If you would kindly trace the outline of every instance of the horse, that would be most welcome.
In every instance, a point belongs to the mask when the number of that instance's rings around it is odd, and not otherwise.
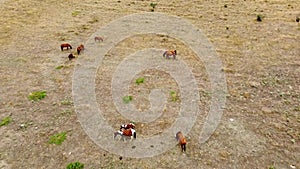
[[[84,50],[84,45],[82,43],[81,45],[77,47],[77,54],[79,55],[82,50]]]
[[[103,42],[103,38],[101,37],[96,36],[94,39],[96,43],[96,41],[101,42],[99,41]]]
[[[171,55],[172,57],[173,55],[173,59],[176,59],[177,51],[175,50],[168,50],[170,51],[165,51],[163,55],[163,57],[165,57],[169,59]]]
[[[120,131],[114,132],[114,141],[115,139],[118,135],[122,137],[120,138],[124,139],[122,140],[125,141],[125,138],[130,138],[131,141],[133,138],[136,139],[136,131],[133,129],[123,129]]]
[[[181,147],[182,152],[186,152],[186,143],[187,143],[186,139],[181,131],[177,132],[175,136]]]
[[[65,44],[61,44],[61,50],[62,52],[64,48],[67,48],[68,51],[69,48],[72,49],[72,46],[70,44],[66,43]]]
[[[135,129],[135,125],[133,123],[130,123],[126,124],[122,124],[120,127],[120,131],[122,131],[122,129],[126,129],[124,130],[129,129]]]
[[[68,55],[69,60],[71,60],[76,57],[71,53]]]

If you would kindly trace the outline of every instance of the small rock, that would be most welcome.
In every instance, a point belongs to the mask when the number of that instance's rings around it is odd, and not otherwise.
[[[260,83],[254,81],[250,81],[252,82],[249,82],[249,84],[251,87],[258,88],[260,85]]]
[[[293,169],[296,169],[296,166],[295,165],[291,165],[289,166]]]
[[[261,109],[263,113],[272,113],[273,111],[269,108],[268,107],[264,107]]]
[[[228,119],[232,122],[235,120],[232,118]]]

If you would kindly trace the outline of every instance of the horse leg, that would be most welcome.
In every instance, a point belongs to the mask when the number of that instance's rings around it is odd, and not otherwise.
[[[61,46],[61,51],[63,51],[63,46]]]
[[[173,55],[173,59],[175,60],[176,59],[176,55]]]
[[[69,45],[70,49],[72,49],[72,47],[73,46]]]

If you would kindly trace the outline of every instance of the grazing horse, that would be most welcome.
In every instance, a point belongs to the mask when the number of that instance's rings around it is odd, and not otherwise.
[[[62,52],[64,48],[67,48],[68,51],[69,48],[72,49],[72,46],[70,44],[66,43],[65,44],[61,44],[61,50]]]
[[[94,39],[96,43],[96,41],[101,42],[99,41],[103,42],[103,38],[101,37],[97,37],[97,35]]]
[[[122,129],[126,129],[124,130],[129,129],[135,129],[135,125],[133,123],[130,123],[126,124],[122,124],[120,127],[120,131],[122,131]]]
[[[125,138],[130,138],[132,141],[132,138],[136,139],[136,131],[133,129],[123,129],[120,131],[114,132],[114,140],[118,134],[119,135],[122,137],[123,141],[125,141]]]
[[[76,57],[71,53],[68,55],[69,60],[71,60]]]
[[[170,51],[165,51],[163,55],[163,57],[165,57],[169,59],[171,55],[172,57],[173,55],[173,59],[176,59],[177,51],[175,50],[168,50]]]
[[[84,50],[84,45],[82,43],[81,45],[77,47],[77,54],[79,55],[82,50]]]
[[[184,152],[186,151],[186,143],[187,143],[186,139],[181,131],[180,131],[176,133],[176,136],[175,136],[181,147],[183,153]]]

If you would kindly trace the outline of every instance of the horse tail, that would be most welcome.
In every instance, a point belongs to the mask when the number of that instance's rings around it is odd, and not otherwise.
[[[63,45],[61,45],[61,51],[63,51]]]
[[[70,49],[72,49],[72,47],[73,46],[69,45]]]

